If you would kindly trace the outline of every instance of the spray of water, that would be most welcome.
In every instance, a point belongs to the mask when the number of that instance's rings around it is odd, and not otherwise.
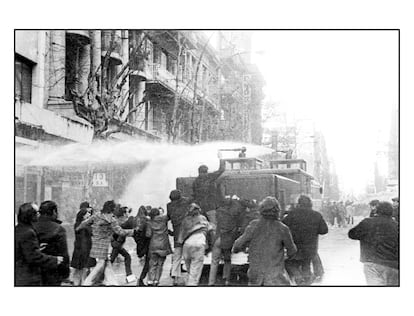
[[[148,162],[147,167],[141,172],[135,175],[125,189],[119,202],[135,209],[141,204],[165,207],[169,200],[169,192],[175,188],[176,177],[196,176],[198,167],[202,164],[208,165],[210,171],[218,170],[219,165],[218,150],[224,148],[234,148],[247,147],[247,157],[255,157],[271,153],[271,149],[255,145],[230,142],[221,142],[205,143],[197,145],[175,145],[164,143],[151,143],[140,141],[114,142],[97,142],[90,145],[75,144],[37,149],[16,149],[16,163],[31,166],[78,166],[99,164],[103,163],[117,165],[138,163],[144,161]],[[223,153],[223,157],[237,157],[237,152]]]

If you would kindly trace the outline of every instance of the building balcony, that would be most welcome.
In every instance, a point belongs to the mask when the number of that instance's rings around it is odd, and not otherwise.
[[[153,64],[148,66],[147,79],[147,83],[158,83],[162,85],[169,90],[175,93],[179,93],[181,98],[185,100],[190,103],[192,103],[194,98],[194,82],[190,79],[183,81],[179,80],[178,85],[178,92],[177,90],[176,79],[176,75],[171,73],[166,69],[162,67],[158,64]],[[201,81],[197,86],[196,92],[198,97],[203,98],[212,105],[216,109],[218,109],[219,94],[209,92],[209,88],[202,86]],[[215,89],[211,89],[214,91],[219,90]]]
[[[153,64],[148,66],[149,72],[149,80],[155,80],[160,81],[166,84],[170,89],[175,90],[176,88],[176,79],[175,75],[171,73],[160,65],[161,64]]]
[[[243,98],[242,91],[241,87],[235,85],[231,85],[227,84],[228,85],[223,85],[221,91],[223,95],[231,96],[234,99],[238,101],[236,102],[243,102]]]
[[[122,64],[122,38],[117,34],[113,31],[105,30],[106,31],[102,31],[101,38],[101,43],[102,57],[105,57],[109,50],[110,56],[110,57],[115,63],[119,65]]]
[[[74,116],[68,117],[62,116],[52,111],[41,108],[29,103],[25,103],[17,101],[15,104],[15,109],[16,119],[19,123],[15,126],[21,130],[15,134],[23,138],[48,139],[65,140],[87,144],[91,143],[93,136],[93,126],[88,122],[78,117]]]
[[[66,32],[68,35],[78,39],[83,45],[86,45],[90,43],[90,36],[89,31],[85,30],[67,30]]]

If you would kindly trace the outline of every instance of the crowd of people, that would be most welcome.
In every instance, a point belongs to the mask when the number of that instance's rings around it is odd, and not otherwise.
[[[230,285],[232,272],[232,253],[247,252],[249,267],[247,272],[248,286],[309,285],[322,280],[324,269],[318,251],[318,236],[328,234],[328,226],[324,218],[326,215],[331,226],[353,224],[351,211],[346,211],[353,203],[339,203],[327,204],[323,214],[313,210],[312,200],[307,195],[301,195],[289,211],[284,213],[276,197],[266,197],[260,203],[233,195],[218,199],[215,195],[215,181],[224,170],[208,173],[207,166],[201,166],[193,187],[194,196],[185,198],[179,190],[171,191],[166,211],[162,207],[140,206],[136,215],[132,216],[132,209],[118,204],[111,200],[104,203],[100,211],[94,211],[88,202],[81,202],[74,226],[75,235],[74,248],[71,260],[68,251],[66,232],[58,218],[58,205],[52,201],[43,201],[39,207],[33,203],[26,203],[20,206],[15,229],[15,284],[26,286],[57,286],[69,278],[74,286],[109,285],[119,285],[112,266],[119,254],[124,257],[126,282],[135,282],[139,286],[159,286],[167,255],[172,257],[170,273],[173,285],[198,286],[203,273],[205,255],[211,251],[211,262],[208,274],[208,285],[216,286],[220,261],[224,261],[222,277],[223,285]],[[394,285],[398,283],[399,242],[398,233],[399,209],[397,205],[379,201],[372,204],[372,213],[349,231],[349,238],[361,241],[361,259],[368,284]],[[138,281],[131,270],[131,255],[124,247],[127,237],[133,238],[136,244],[136,254],[142,267]],[[187,277],[183,275],[183,262]],[[170,236],[173,241],[173,248],[170,242]]]
[[[321,208],[321,212],[329,225],[332,227],[346,227],[354,224],[354,219],[355,209],[354,202],[350,201],[328,201],[323,203]]]

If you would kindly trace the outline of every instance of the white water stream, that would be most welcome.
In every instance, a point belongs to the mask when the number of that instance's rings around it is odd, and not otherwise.
[[[219,168],[218,150],[225,148],[239,148],[243,146],[247,147],[247,157],[255,157],[271,153],[271,149],[255,145],[230,142],[215,142],[196,145],[174,145],[166,143],[151,143],[140,141],[117,142],[101,141],[90,145],[74,144],[36,149],[16,148],[16,163],[21,165],[53,167],[60,166],[79,166],[92,165],[101,163],[119,165],[145,161],[149,162],[146,168],[141,172],[134,175],[131,181],[127,186],[119,202],[136,210],[140,204],[165,207],[169,200],[169,192],[175,188],[176,177],[196,176],[198,167],[202,164],[208,165],[210,171],[215,171]],[[222,157],[237,157],[238,152],[224,152]]]

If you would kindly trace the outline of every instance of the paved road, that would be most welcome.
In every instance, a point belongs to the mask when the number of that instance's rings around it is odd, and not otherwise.
[[[351,227],[346,228],[331,228],[328,234],[320,237],[319,248],[319,253],[325,269],[325,275],[321,285],[366,285],[366,284],[363,272],[363,267],[359,260],[360,252],[359,242],[349,239],[347,235],[348,232]]]
[[[334,228],[330,228],[329,234],[320,237],[319,248],[319,253],[325,269],[325,277],[320,285],[366,285],[362,265],[359,261],[359,242],[351,240],[346,236],[350,227],[344,228]],[[132,238],[128,238],[125,247],[130,252],[132,259],[132,269],[134,274],[138,277],[142,269],[143,263],[140,263],[135,253],[135,244]],[[120,284],[126,286],[135,286],[137,283],[126,283],[124,264],[122,260],[114,263],[114,270]],[[169,274],[171,263],[171,256],[168,256],[165,263],[160,285],[171,286],[172,282]],[[70,240],[69,244],[74,242]]]
[[[320,237],[319,250],[320,256],[323,262],[325,270],[325,277],[320,285],[366,285],[362,265],[359,260],[359,242],[351,240],[346,236],[350,228],[337,228],[331,228],[328,234]],[[130,249],[132,260],[132,268],[134,273],[138,276],[141,271],[142,266],[138,261],[137,257],[134,253],[134,244],[132,240],[129,240],[126,246]],[[132,286],[136,284],[126,284],[125,279],[125,272],[123,262],[114,264],[114,269],[120,284]],[[164,269],[160,284],[163,285],[172,285],[172,281],[169,275],[169,271],[171,263],[170,255],[165,262]]]

